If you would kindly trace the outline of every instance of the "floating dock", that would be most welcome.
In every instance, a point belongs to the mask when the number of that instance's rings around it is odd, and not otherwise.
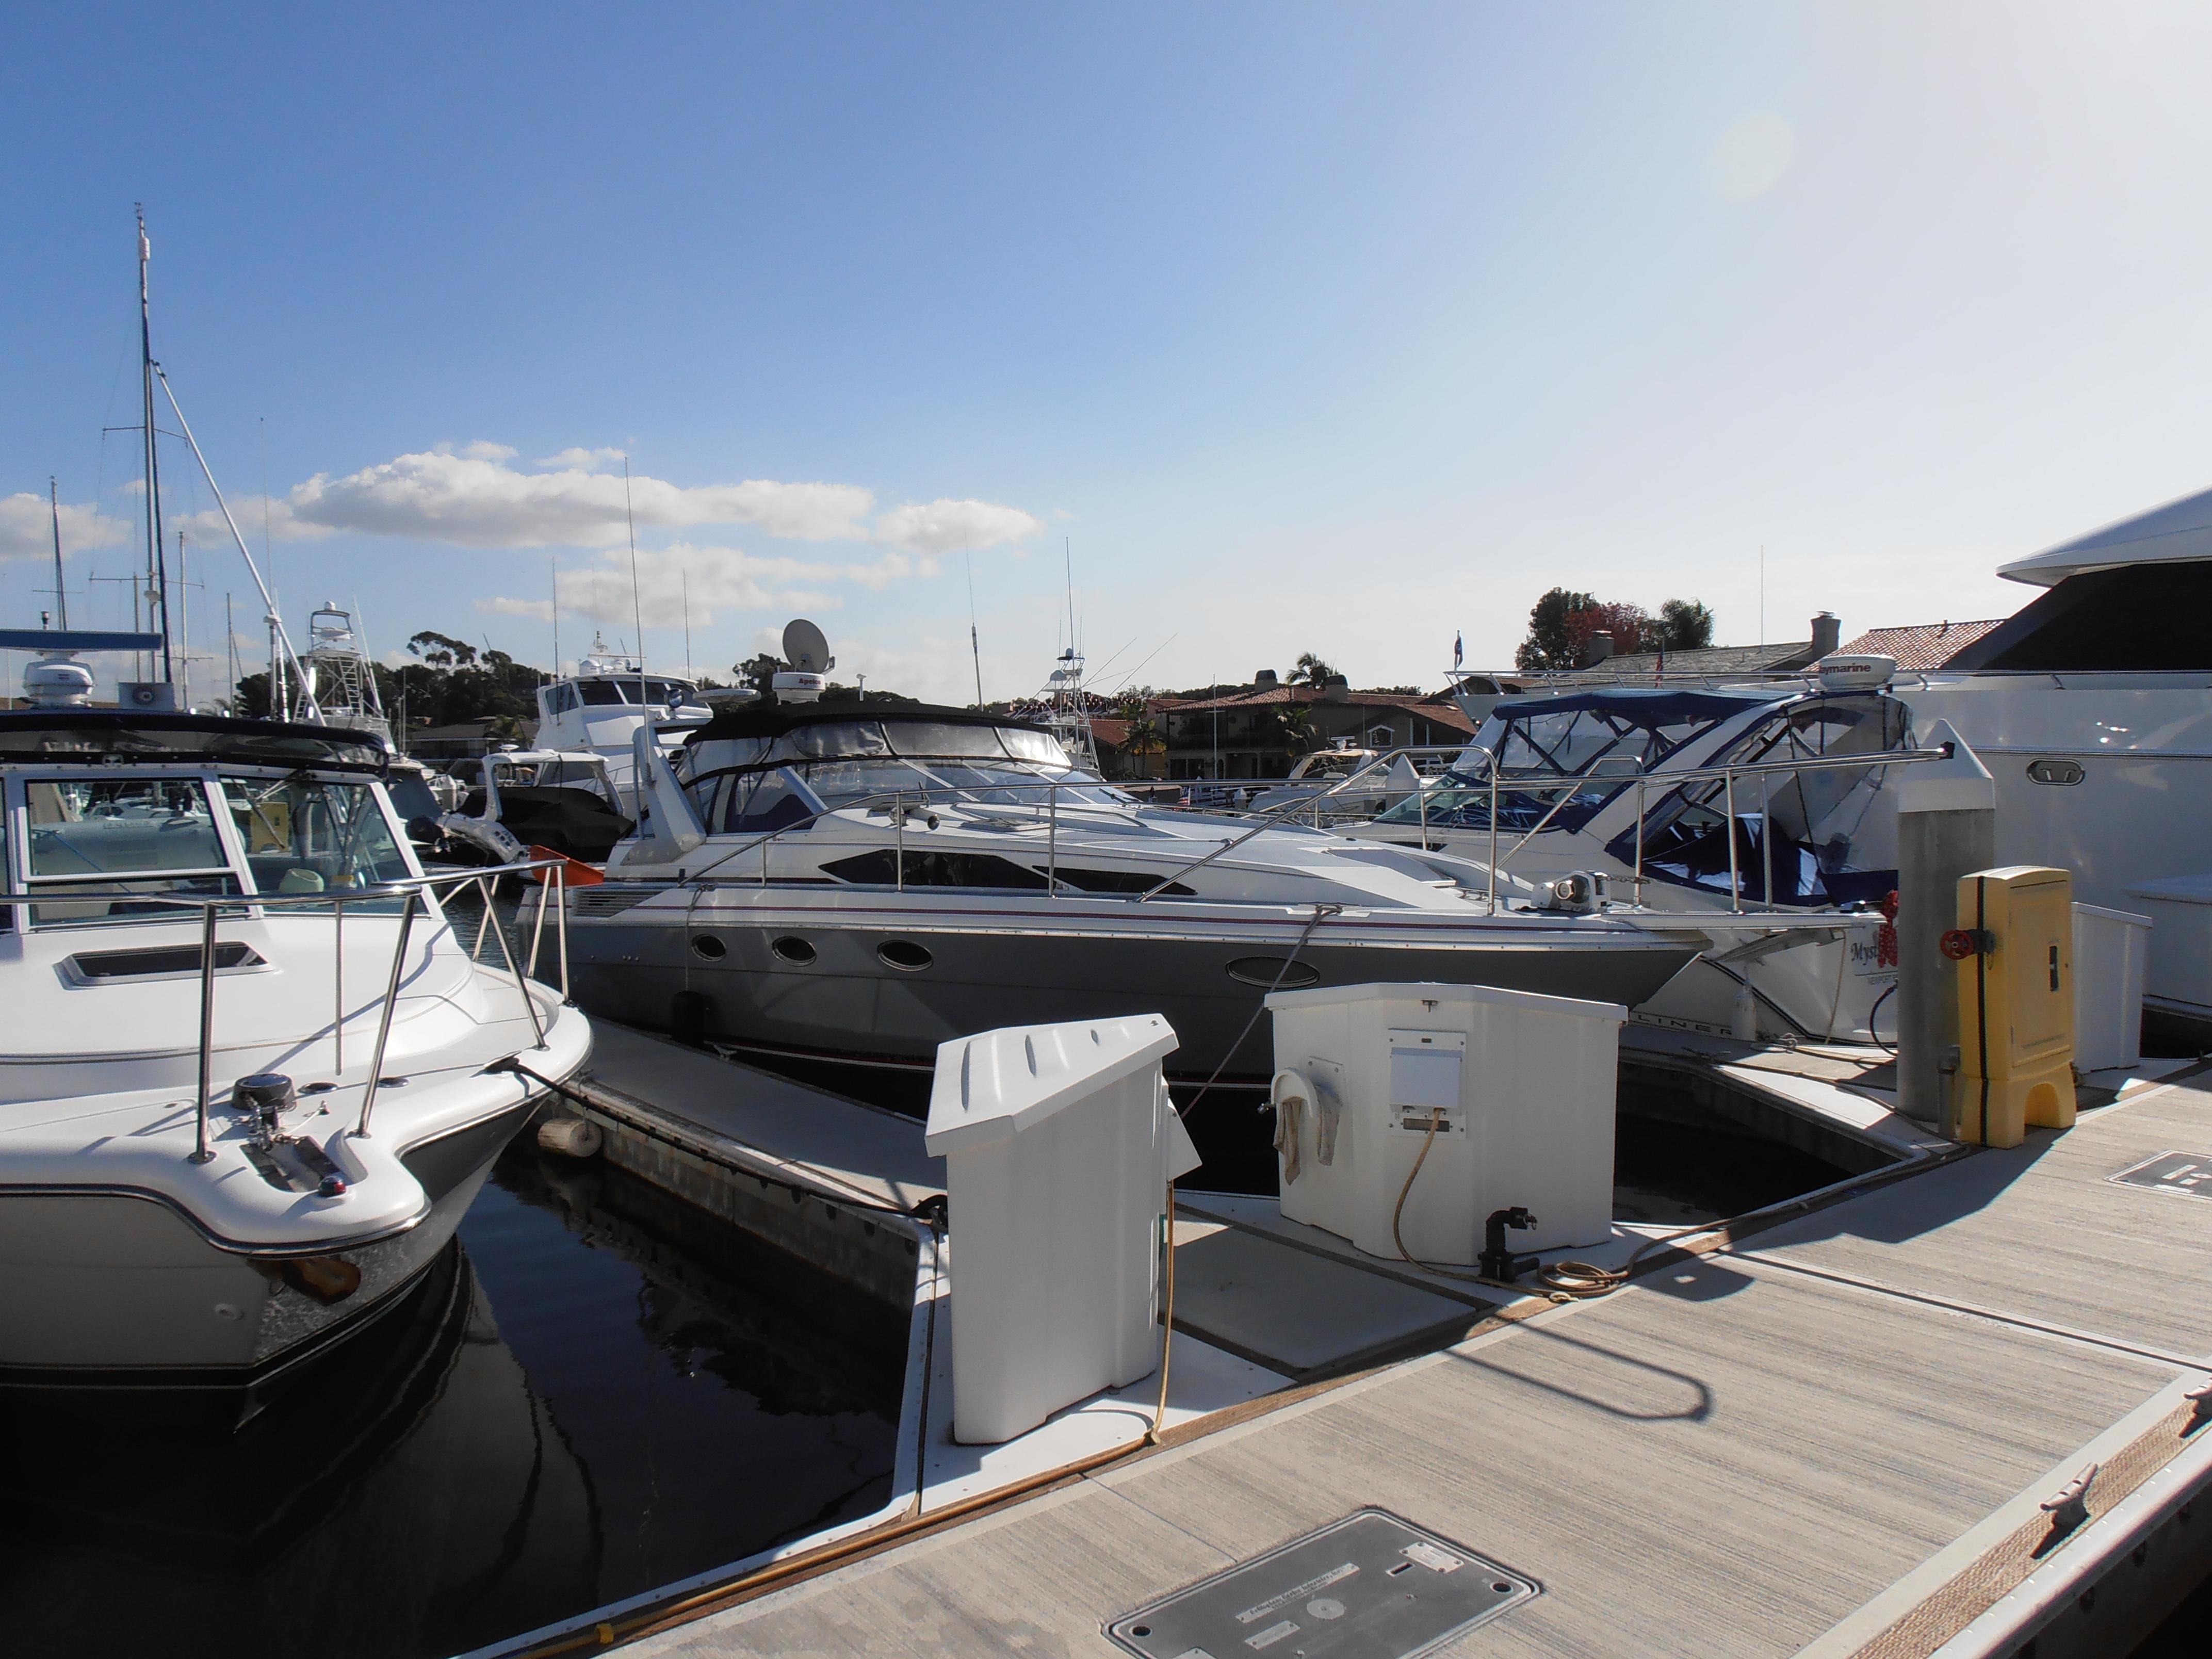
[[[1633,1279],[1607,1297],[1556,1305],[1364,1256],[1334,1237],[1284,1221],[1271,1200],[1188,1193],[1178,1202],[1175,1332],[1163,1431],[1148,1445],[1158,1379],[1085,1402],[1004,1447],[951,1443],[946,1243],[930,1203],[943,1182],[911,1121],[604,1024],[599,1074],[579,1095],[618,1162],[663,1171],[696,1201],[914,1306],[910,1438],[886,1510],[839,1530],[488,1651],[571,1652],[626,1643],[649,1655],[1148,1652],[1130,1616],[1259,1558],[1364,1510],[1378,1510],[1498,1569],[1496,1605],[1439,1651],[1459,1655],[1816,1655],[1821,1659],[2123,1653],[2212,1569],[2212,1513],[2195,1510],[2212,1473],[2203,1388],[2212,1366],[2212,1092],[2198,1073],[2131,1083],[2064,1133],[2039,1130],[2011,1151],[1955,1148],[1888,1108],[1875,1055],[1647,1036],[1623,1060],[1697,1074],[1765,1133],[1796,1136],[1853,1173],[1836,1186],[1645,1255]],[[1211,1659],[1256,1651],[1395,1655],[1410,1648],[1319,1623],[1339,1601],[1307,1599]],[[1618,1267],[1653,1230],[1621,1227],[1610,1251],[1574,1254]]]

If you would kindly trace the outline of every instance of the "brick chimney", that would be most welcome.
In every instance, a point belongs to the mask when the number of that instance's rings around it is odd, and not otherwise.
[[[1348,683],[1344,676],[1332,676],[1323,683],[1319,701],[1332,703],[1342,703],[1348,701]]]
[[[1811,649],[1815,660],[1837,652],[1840,642],[1840,620],[1832,613],[1824,611],[1811,618]]]
[[[1584,648],[1583,666],[1586,668],[1594,666],[1610,659],[1613,655],[1614,641],[1609,630],[1600,629],[1593,632],[1589,637]]]
[[[1254,690],[1257,691],[1267,691],[1277,688],[1279,682],[1276,672],[1271,669],[1262,669],[1255,672],[1253,681]]]

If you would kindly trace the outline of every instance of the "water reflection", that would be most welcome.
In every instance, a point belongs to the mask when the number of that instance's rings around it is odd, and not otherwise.
[[[902,1322],[623,1176],[548,1170],[523,1146],[504,1158],[450,1250],[406,1301],[239,1427],[236,1402],[22,1397],[0,1413],[0,1592],[12,1651],[394,1658],[454,1653],[714,1566],[879,1504],[889,1489],[902,1360]]]

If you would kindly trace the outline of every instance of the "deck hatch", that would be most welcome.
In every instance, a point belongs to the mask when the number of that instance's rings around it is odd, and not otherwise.
[[[203,964],[202,946],[191,945],[76,953],[66,960],[69,975],[81,984],[126,980],[173,977],[200,973]],[[215,946],[215,962],[218,971],[265,966],[264,960],[245,942],[224,941]]]
[[[2112,1182],[2150,1190],[2203,1199],[2212,1199],[2212,1157],[2167,1150],[2106,1177]]]
[[[1386,1511],[1368,1507],[1109,1622],[1105,1632],[1120,1647],[1148,1659],[1413,1659],[1541,1592],[1536,1582]]]

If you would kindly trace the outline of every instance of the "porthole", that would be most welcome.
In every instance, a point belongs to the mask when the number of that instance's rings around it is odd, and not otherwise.
[[[1254,956],[1234,959],[1226,964],[1226,972],[1234,981],[1263,989],[1297,990],[1316,985],[1321,977],[1318,970],[1308,963],[1269,957]]]
[[[770,948],[775,956],[787,963],[803,966],[814,962],[817,953],[816,948],[806,939],[795,936],[782,936],[773,940]]]
[[[2045,757],[2031,763],[2027,769],[2027,776],[2036,784],[2069,787],[2080,784],[2085,777],[2084,769],[2078,763],[2070,760]]]
[[[726,954],[726,945],[718,937],[710,933],[694,933],[690,939],[690,947],[694,955],[704,961],[715,962],[723,959]]]
[[[933,960],[932,953],[920,944],[907,939],[889,939],[878,945],[877,955],[887,966],[907,971],[920,971],[931,966]]]

